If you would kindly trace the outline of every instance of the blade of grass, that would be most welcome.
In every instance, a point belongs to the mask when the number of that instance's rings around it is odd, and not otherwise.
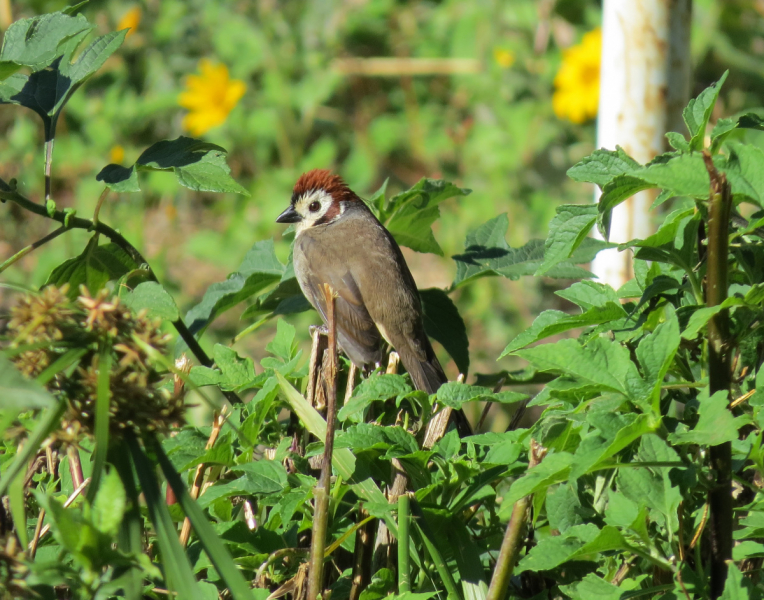
[[[43,385],[47,384],[54,376],[77,362],[88,350],[85,348],[74,348],[64,354],[37,376],[36,380]]]
[[[445,588],[449,600],[463,600],[447,564],[443,558],[436,545],[432,542],[433,536],[415,499],[412,504],[412,508],[416,518],[415,522],[420,535],[427,551],[430,555],[432,561],[436,568]]]
[[[32,456],[36,455],[42,443],[53,430],[58,426],[67,406],[65,401],[59,401],[57,405],[44,413],[29,437],[25,442],[22,448],[0,478],[0,496],[5,494],[9,486],[25,467]]]
[[[410,567],[409,558],[410,532],[409,523],[410,519],[409,514],[409,496],[404,493],[398,497],[398,595],[410,592]]]
[[[178,598],[202,598],[203,594],[197,582],[192,568],[185,553],[179,543],[176,530],[160,490],[159,484],[154,470],[154,466],[142,448],[137,438],[131,431],[127,431],[125,437],[136,472],[144,495],[150,518],[156,532],[157,538],[164,562],[164,569],[165,579],[169,587],[178,593]]]
[[[93,462],[93,466],[90,485],[87,492],[87,499],[90,504],[94,501],[104,469],[108,452],[109,438],[110,394],[111,350],[110,344],[104,344],[99,353],[95,423],[95,438]]]
[[[23,478],[18,477],[11,483],[8,494],[12,519],[19,540],[23,548],[27,547],[29,542],[27,529]]]
[[[179,503],[190,521],[205,551],[235,600],[252,600],[253,596],[249,587],[241,573],[237,568],[231,555],[205,516],[202,510],[196,502],[190,495],[180,476],[174,467],[156,438],[153,435],[150,439],[151,450],[156,454],[160,466]]]
[[[116,468],[125,489],[130,506],[126,511],[118,533],[117,547],[127,555],[136,555],[142,553],[143,520],[140,513],[139,502],[139,494],[135,480],[135,476],[128,456],[121,444],[112,448],[109,453],[109,461]],[[128,568],[124,591],[126,600],[142,600],[143,575],[141,569],[136,566],[132,566]]]

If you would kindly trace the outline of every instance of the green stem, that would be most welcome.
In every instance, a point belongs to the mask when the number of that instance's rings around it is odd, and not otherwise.
[[[64,225],[46,236],[24,248],[12,256],[1,264],[0,265],[0,274],[16,262],[37,248],[51,241],[63,233],[68,229]]]
[[[150,280],[159,283],[155,273],[141,253],[118,232],[102,222],[97,222],[68,214],[61,210],[55,210],[49,214],[45,207],[29,200],[14,190],[9,190],[5,187],[0,189],[0,200],[14,202],[23,208],[42,217],[49,218],[60,223],[68,228],[81,229],[88,231],[94,231],[106,237],[126,252],[137,265],[145,265]],[[215,363],[207,355],[181,318],[171,322],[180,336],[197,359],[203,366],[212,367]],[[223,391],[224,396],[233,404],[241,403],[241,399],[235,392]]]
[[[517,561],[525,534],[528,518],[529,509],[532,496],[530,495],[517,501],[513,508],[512,514],[505,533],[487,594],[486,600],[503,600],[506,596],[512,574]]]
[[[709,493],[711,548],[710,575],[711,598],[718,598],[722,595],[727,576],[728,563],[732,558],[732,543],[733,515],[731,477],[732,473],[731,442],[710,447],[710,461],[715,477],[714,485]],[[706,299],[708,307],[720,305],[727,298],[728,280],[729,222],[732,203],[731,189],[724,174],[719,173],[714,166],[710,154],[704,151],[704,160],[710,176],[711,186],[708,228],[707,277]],[[728,311],[723,310],[712,317],[708,324],[708,355],[709,385],[711,395],[719,391],[726,391],[728,397],[731,383],[730,361],[729,320]]]
[[[411,507],[412,511],[416,517],[415,521],[425,547],[430,556],[432,561],[435,566],[447,592],[448,600],[463,600],[447,564],[438,549],[432,541],[433,537],[422,512],[416,500],[414,498]]]
[[[411,584],[410,572],[409,549],[410,540],[409,533],[409,524],[410,520],[409,513],[409,507],[410,497],[405,493],[398,497],[398,593],[402,594],[410,592]]]

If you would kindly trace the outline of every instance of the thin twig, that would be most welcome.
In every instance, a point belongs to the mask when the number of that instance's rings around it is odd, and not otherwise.
[[[94,208],[93,222],[97,224],[99,221],[99,214],[103,203],[109,192],[109,187],[107,186],[103,190],[98,199],[95,209]]]
[[[35,536],[29,546],[29,550],[31,557],[33,557],[39,540],[47,534],[50,529],[50,524],[46,525],[40,529],[39,527],[44,517],[44,510],[42,510],[41,515],[38,521],[38,528],[35,532]],[[91,478],[87,478],[76,488],[63,504],[63,508],[68,508],[87,486],[91,482]]]
[[[51,241],[67,231],[66,227],[62,226],[39,240],[27,246],[12,256],[1,264],[0,265],[0,274],[19,260],[34,250]]]
[[[70,475],[75,488],[81,486],[84,480],[84,478],[80,456],[77,447],[73,445],[69,445],[67,449],[67,455],[69,462]]]
[[[329,360],[328,369],[324,370],[326,381],[327,425],[321,473],[318,483],[314,490],[314,505],[313,528],[309,564],[307,600],[315,600],[323,591],[323,574],[329,511],[329,488],[331,483],[332,461],[337,408],[336,403],[337,351],[335,308],[336,304],[336,293],[327,283],[323,287],[329,332],[328,339],[328,352]]]
[[[62,224],[68,228],[81,229],[88,231],[94,231],[105,236],[127,253],[136,264],[144,266],[148,273],[149,280],[158,283],[158,279],[147,261],[135,247],[131,244],[117,231],[100,221],[96,223],[91,220],[75,216],[70,213],[60,210],[53,211],[49,214],[45,206],[33,202],[14,190],[7,191],[7,185],[0,197],[0,200],[14,202],[23,208],[42,217],[49,218]],[[172,323],[189,349],[203,366],[212,367],[215,363],[204,351],[195,337],[190,331],[182,319],[179,318]],[[242,403],[241,399],[235,392],[227,391],[222,391],[223,395],[232,403]]]

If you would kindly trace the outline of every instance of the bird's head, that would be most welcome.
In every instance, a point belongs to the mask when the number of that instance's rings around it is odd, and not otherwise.
[[[305,173],[299,178],[294,187],[289,207],[278,216],[276,223],[294,223],[298,235],[304,230],[314,226],[328,224],[340,218],[347,207],[348,203],[361,202],[357,195],[350,189],[340,176],[333,174],[327,170],[316,169]]]

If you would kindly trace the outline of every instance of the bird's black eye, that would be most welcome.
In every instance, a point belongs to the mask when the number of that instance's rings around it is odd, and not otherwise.
[[[311,212],[315,212],[318,211],[321,205],[318,201],[313,201],[308,207]]]

